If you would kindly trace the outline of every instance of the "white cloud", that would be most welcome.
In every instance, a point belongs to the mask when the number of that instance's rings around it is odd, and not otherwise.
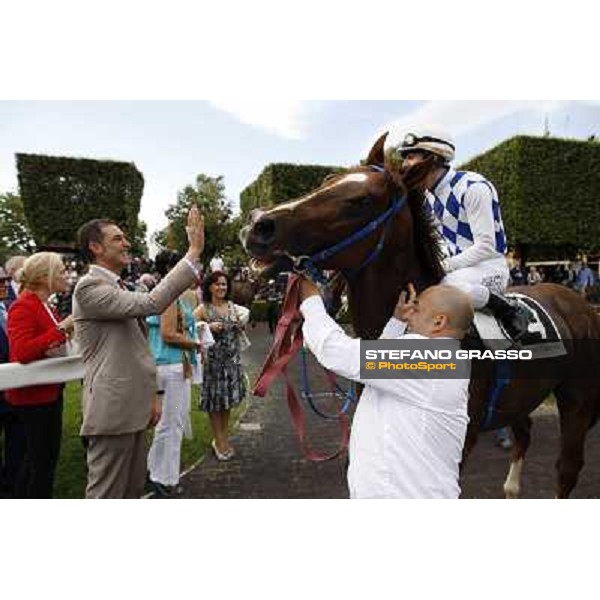
[[[213,100],[209,103],[216,108],[234,115],[242,122],[265,130],[285,138],[300,139],[305,136],[306,124],[306,107],[304,101],[292,100],[285,100],[245,99],[243,100]]]
[[[404,135],[411,128],[421,125],[434,125],[448,132],[455,137],[472,131],[502,118],[518,112],[534,112],[542,115],[549,114],[558,110],[566,103],[562,101],[430,101],[382,128],[382,132],[387,130],[391,133],[388,138],[388,144],[395,145],[399,143]]]

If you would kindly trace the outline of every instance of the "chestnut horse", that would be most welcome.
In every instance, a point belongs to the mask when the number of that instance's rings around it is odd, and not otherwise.
[[[424,173],[419,164],[407,172],[399,173],[384,165],[384,135],[373,147],[364,166],[354,168],[345,173],[328,177],[319,188],[295,200],[281,204],[265,212],[256,211],[252,216],[252,222],[242,233],[246,248],[254,257],[255,267],[271,277],[279,270],[290,270],[294,261],[329,248],[346,239],[370,222],[374,222],[375,230],[331,256],[327,252],[319,267],[338,271],[346,278],[353,326],[357,335],[364,339],[376,339],[393,312],[400,291],[413,281],[418,291],[439,282],[443,276],[435,228],[423,207],[424,198],[421,189]],[[515,440],[509,473],[503,489],[507,497],[519,497],[521,489],[520,477],[525,455],[530,442],[531,412],[553,392],[557,401],[561,433],[560,453],[557,463],[556,497],[565,498],[572,492],[583,464],[584,444],[587,432],[600,417],[600,379],[577,376],[559,357],[536,360],[536,373],[544,373],[540,378],[527,377],[527,364],[522,362],[514,369],[510,383],[501,392],[489,430],[510,424]],[[595,345],[588,345],[585,353],[575,341],[600,339],[600,319],[581,296],[566,288],[555,284],[540,284],[533,287],[512,288],[538,301],[551,315],[560,332],[566,347],[574,353],[578,365],[594,374],[598,368],[600,357]],[[463,463],[475,444],[486,414],[488,397],[495,384],[494,367],[491,361],[474,361],[469,393],[469,423],[463,455]],[[401,197],[407,199],[394,214],[395,200]],[[386,224],[377,219],[388,212],[392,215]]]

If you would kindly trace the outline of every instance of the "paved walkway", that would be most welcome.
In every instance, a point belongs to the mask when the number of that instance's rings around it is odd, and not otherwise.
[[[182,478],[183,498],[348,498],[345,476],[346,456],[323,463],[308,462],[304,457],[291,421],[281,382],[276,382],[266,399],[250,396],[249,405],[231,439],[237,456],[229,462],[220,462],[211,454],[207,456],[190,472]],[[338,424],[307,414],[307,427],[309,439],[315,450],[325,452],[333,450],[339,440]],[[253,346],[243,355],[252,384],[267,352],[271,339],[265,324],[259,324],[248,332]],[[311,365],[311,373],[316,373],[315,366]]]

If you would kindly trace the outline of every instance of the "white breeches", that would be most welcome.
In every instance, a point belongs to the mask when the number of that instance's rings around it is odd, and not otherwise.
[[[147,464],[151,480],[164,485],[173,486],[178,484],[180,472],[181,446],[184,433],[191,437],[190,411],[191,407],[191,379],[183,379],[183,367],[181,363],[172,365],[161,365],[157,367],[159,378],[165,391],[162,402],[162,416],[154,431],[153,441],[149,451]]]
[[[476,266],[459,269],[447,274],[444,278],[441,283],[451,285],[460,289],[471,297],[472,303],[475,309],[481,308],[487,304],[490,291],[498,294],[502,294],[506,290],[509,279],[509,271],[507,262],[504,257],[500,257],[481,262]]]

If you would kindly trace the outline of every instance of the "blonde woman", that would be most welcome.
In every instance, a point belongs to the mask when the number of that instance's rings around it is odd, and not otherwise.
[[[28,363],[49,356],[65,343],[72,330],[72,320],[70,316],[60,322],[58,315],[48,304],[49,297],[55,292],[64,292],[67,288],[66,270],[59,254],[40,251],[26,260],[17,278],[20,284],[18,296],[9,309],[7,323],[10,362]],[[14,407],[25,430],[26,444],[25,457],[17,481],[15,495],[19,498],[52,498],[54,477],[60,449],[62,422],[62,384],[29,386],[6,391],[6,401]]]

